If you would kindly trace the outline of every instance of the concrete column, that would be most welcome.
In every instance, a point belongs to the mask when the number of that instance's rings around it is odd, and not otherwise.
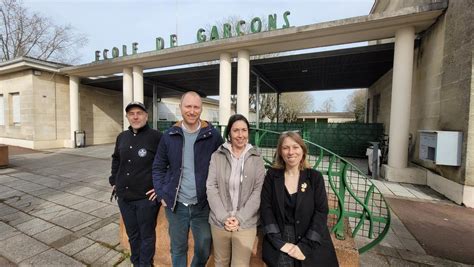
[[[415,30],[412,26],[406,28],[400,29],[396,32],[393,71],[392,91],[390,119],[388,166],[396,168],[407,168],[408,150],[410,113],[412,88],[413,64],[414,48]]]
[[[123,71],[123,123],[123,128],[124,130],[128,129],[129,125],[128,121],[126,117],[125,107],[131,102],[133,101],[133,83],[132,72],[132,68],[124,68]]]
[[[75,131],[79,130],[80,128],[79,113],[79,84],[80,82],[79,77],[75,76],[70,76],[69,84],[70,96],[70,126],[71,148],[75,148],[76,147],[75,140]]]
[[[138,101],[144,103],[144,92],[143,73],[143,68],[140,66],[133,66],[133,101]]]
[[[245,50],[238,51],[238,59],[237,82],[237,113],[244,115],[247,118],[249,118],[249,89],[250,67],[250,59],[249,52]]]
[[[222,53],[220,56],[220,62],[219,85],[219,125],[226,125],[231,114],[231,76],[232,78],[231,71],[232,70],[231,63],[231,55],[228,53]]]

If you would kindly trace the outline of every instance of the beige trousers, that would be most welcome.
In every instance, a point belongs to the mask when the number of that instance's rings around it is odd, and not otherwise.
[[[253,248],[254,242],[256,238],[256,228],[245,229],[233,232],[229,232],[212,225],[211,226],[211,232],[213,241],[213,245],[215,264],[216,267],[226,267],[230,266],[234,267],[249,266]]]

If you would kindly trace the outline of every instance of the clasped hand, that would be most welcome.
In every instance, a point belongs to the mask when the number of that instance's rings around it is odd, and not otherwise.
[[[241,227],[240,226],[239,222],[237,218],[233,216],[230,217],[225,220],[224,225],[224,229],[227,231],[233,232],[234,231],[239,231],[237,230]]]
[[[280,250],[285,253],[294,258],[301,261],[305,259],[305,256],[297,245],[290,243],[285,243],[285,244]]]

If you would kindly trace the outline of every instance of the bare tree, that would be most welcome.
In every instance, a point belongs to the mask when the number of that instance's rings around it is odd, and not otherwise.
[[[23,56],[29,56],[44,60],[56,61],[64,63],[72,63],[78,60],[79,56],[74,53],[76,48],[82,47],[87,43],[87,39],[84,35],[76,33],[71,25],[60,25],[54,24],[52,20],[37,13],[31,12],[26,8],[20,0],[0,0],[0,30],[1,62]]]
[[[320,112],[331,112],[335,110],[335,103],[332,97],[330,97],[323,102],[318,110]]]
[[[347,97],[347,101],[345,105],[345,110],[349,112],[353,112],[355,115],[357,123],[358,122],[364,122],[366,105],[367,94],[367,90],[365,89],[358,89],[360,90],[355,90],[352,94]]]

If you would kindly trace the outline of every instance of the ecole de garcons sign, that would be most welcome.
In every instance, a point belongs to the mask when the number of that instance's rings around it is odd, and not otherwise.
[[[197,29],[196,38],[197,43],[202,43],[208,41],[212,41],[221,39],[232,38],[232,27],[234,27],[238,37],[246,34],[242,31],[247,23],[245,20],[239,20],[234,26],[229,23],[224,23],[222,26],[222,35],[221,37],[217,26],[212,26],[210,33],[206,33],[206,30],[202,28]],[[95,51],[95,61],[109,60],[112,59],[125,56],[138,54],[138,42],[132,42],[131,51],[129,52],[126,45],[122,45],[121,51],[118,47],[113,47],[111,51],[108,49],[99,50]],[[262,29],[262,20],[258,17],[253,18],[250,22],[250,33],[258,33],[264,31],[269,31],[278,29],[277,20],[277,14],[270,14],[268,17],[268,24],[266,29]],[[155,39],[156,47],[155,51],[178,46],[178,36],[175,34],[170,34],[169,39],[168,46],[166,46],[166,41],[162,37],[158,37]],[[289,28],[290,26],[288,17],[291,13],[288,11],[283,12],[283,18],[284,22],[280,28],[280,29]]]

